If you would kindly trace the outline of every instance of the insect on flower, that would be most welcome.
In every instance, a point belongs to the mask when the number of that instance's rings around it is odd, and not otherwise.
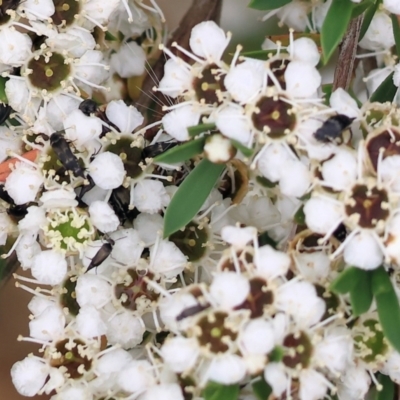
[[[4,104],[0,104],[0,125],[3,125],[5,121],[6,121],[10,114],[12,110],[12,108],[8,105]]]
[[[343,114],[338,114],[331,117],[325,121],[322,125],[314,134],[315,139],[323,143],[329,143],[334,141],[341,136],[342,132],[351,125],[355,118],[351,118]]]
[[[109,257],[113,249],[115,242],[113,239],[106,235],[104,236],[107,241],[107,242],[103,244],[95,255],[92,259],[86,271],[87,272],[94,268],[98,267],[101,264]]]
[[[81,110],[86,116],[90,116],[97,113],[98,109],[98,106],[96,102],[91,99],[86,99],[79,104],[79,110]]]
[[[179,143],[175,142],[167,141],[169,142],[161,142],[150,145],[142,149],[142,157],[145,158],[153,158],[161,154],[174,147]]]
[[[72,171],[75,176],[85,178],[84,174],[84,170],[79,163],[77,157],[73,153],[69,145],[69,142],[64,137],[62,133],[63,131],[55,132],[50,136],[50,144],[57,156],[60,161],[67,171],[69,170]]]

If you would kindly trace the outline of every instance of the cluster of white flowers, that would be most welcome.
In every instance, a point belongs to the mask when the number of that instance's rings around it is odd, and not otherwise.
[[[293,38],[293,30],[320,30],[331,2],[295,0],[265,16],[276,15],[291,28],[287,48],[268,39],[263,44],[265,60],[250,58],[239,45],[229,65],[224,61],[231,36],[210,20],[192,28],[188,51],[175,42],[170,49],[163,44],[163,13],[152,0],[150,7],[140,0],[28,1],[0,3],[0,64],[8,105],[0,109],[0,161],[7,170],[0,170],[0,242],[5,258],[15,252],[20,264],[32,277],[16,275],[17,286],[31,292],[29,336],[18,338],[40,344],[38,353],[14,364],[10,376],[21,395],[51,394],[51,400],[171,400],[202,399],[209,384],[236,385],[241,399],[256,400],[255,385],[265,385],[276,398],[316,400],[336,395],[339,400],[363,400],[372,386],[382,389],[374,374],[381,372],[400,385],[400,355],[383,335],[375,302],[363,316],[353,315],[350,295],[331,292],[331,283],[350,266],[369,271],[385,266],[399,294],[400,247],[400,109],[393,103],[368,102],[368,98],[391,71],[398,87],[400,70],[391,52],[394,41],[389,13],[400,13],[397,1],[384,0],[359,46],[371,52],[379,67],[353,89],[363,105],[341,88],[334,91],[327,102],[322,88],[325,79],[319,71],[320,50],[310,37]],[[185,179],[202,159],[227,167],[192,220],[182,229],[164,238],[165,212]],[[163,95],[169,103],[152,114],[152,121],[122,99],[127,79],[144,75],[146,59],[160,49],[168,60],[153,96]],[[190,128],[197,126],[203,149],[190,159],[173,165],[157,162],[154,157],[193,139]],[[363,74],[361,63],[355,78]]]

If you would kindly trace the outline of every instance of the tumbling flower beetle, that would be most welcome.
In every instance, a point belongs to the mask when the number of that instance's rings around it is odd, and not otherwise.
[[[95,255],[92,259],[86,271],[87,272],[91,270],[92,269],[97,267],[107,259],[110,255],[113,249],[113,247],[115,243],[115,241],[108,236],[106,235],[104,236],[107,241],[107,242],[103,244]]]
[[[12,108],[8,105],[4,104],[0,104],[0,125],[1,125],[6,121],[10,114],[12,110]]]
[[[142,158],[153,158],[161,154],[174,147],[179,143],[175,142],[167,141],[169,142],[161,142],[150,145],[142,149]]]
[[[334,141],[341,135],[343,131],[351,125],[355,118],[351,118],[347,116],[342,114],[337,115],[333,116],[326,120],[322,125],[314,134],[315,139],[323,143],[329,143]]]
[[[57,156],[60,161],[67,171],[69,170],[72,171],[75,176],[85,178],[84,174],[84,170],[79,163],[77,157],[73,153],[71,149],[67,140],[63,136],[62,131],[54,132],[50,137],[50,144]]]
[[[97,113],[98,109],[98,106],[96,102],[91,99],[86,99],[80,103],[79,108],[80,111],[87,116],[90,116]]]

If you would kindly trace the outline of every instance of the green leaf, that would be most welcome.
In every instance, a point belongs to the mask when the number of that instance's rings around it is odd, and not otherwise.
[[[172,199],[166,211],[164,221],[164,239],[183,227],[190,222],[200,209],[209,194],[218,180],[226,165],[212,163],[204,158],[190,173],[179,187]]]
[[[262,186],[267,188],[271,188],[275,187],[278,183],[279,182],[272,182],[266,178],[261,176],[257,176],[256,179],[257,183],[258,183]]]
[[[301,206],[298,211],[295,213],[294,218],[295,223],[299,225],[304,225],[305,223],[305,219],[304,206]]]
[[[172,164],[185,161],[203,152],[203,148],[205,144],[205,137],[201,137],[203,138],[196,139],[174,147],[159,155],[155,157],[153,161],[156,163],[161,163]]]
[[[4,286],[10,278],[15,271],[19,268],[20,264],[17,258],[16,254],[15,250],[7,259],[0,258],[0,288]],[[4,249],[3,245],[1,249]],[[4,254],[2,251],[0,254]]]
[[[370,97],[370,102],[378,102],[383,103],[389,101],[387,102],[392,102],[396,93],[398,88],[394,85],[393,78],[394,72],[392,72],[381,84]]]
[[[380,3],[380,1],[379,0],[375,0],[375,1],[366,11],[364,15],[364,16],[360,31],[359,40],[360,41],[364,36],[369,27],[372,20],[377,10]]]
[[[258,50],[245,52],[241,52],[241,56],[247,57],[260,60],[267,60],[277,53],[277,49],[273,49],[269,50]],[[281,50],[281,52],[288,53],[284,50]]]
[[[234,147],[241,152],[244,156],[248,157],[252,156],[254,150],[245,146],[239,142],[233,139],[231,139],[231,142]]]
[[[353,3],[349,0],[333,0],[324,21],[321,31],[321,42],[323,53],[323,62],[326,64],[341,41],[346,31],[349,22],[351,18]]]
[[[382,385],[382,389],[381,391],[377,391],[375,399],[378,400],[390,400],[394,399],[395,387],[393,382],[388,375],[380,374],[378,376],[378,382]]]
[[[238,399],[239,393],[240,388],[238,384],[234,385],[224,385],[214,382],[210,381],[207,385],[203,391],[202,395],[205,400],[234,400]]]
[[[216,128],[216,126],[214,123],[210,123],[208,124],[201,124],[187,128],[189,136],[192,137],[196,136],[202,133],[212,130]]]
[[[349,267],[340,273],[340,275],[330,284],[330,290],[336,293],[345,294],[351,291],[358,281],[358,277],[360,273],[360,269],[355,267]]]
[[[259,10],[271,10],[282,7],[283,6],[291,2],[291,0],[251,0],[248,6],[250,8],[256,9]]]
[[[8,80],[8,78],[5,78],[0,76],[0,102],[3,103],[8,104],[8,99],[5,92],[5,85]]]
[[[117,41],[118,39],[108,31],[106,31],[105,34],[105,39],[108,41]]]
[[[268,398],[272,392],[272,388],[270,386],[265,380],[263,376],[261,376],[260,379],[252,383],[253,392],[258,399],[260,400],[264,400],[268,399]]]
[[[333,88],[333,84],[325,84],[323,85],[322,86],[322,91],[324,94],[324,104],[328,106],[329,106],[330,97],[332,93]]]
[[[364,0],[359,3],[353,3],[352,15],[351,18],[356,18],[369,8],[369,7],[374,5],[374,0]]]
[[[397,18],[397,15],[391,14],[392,26],[394,36],[395,40],[396,48],[396,52],[399,57],[400,54],[400,29],[399,22]]]
[[[277,249],[277,242],[272,239],[268,234],[267,231],[265,231],[258,236],[258,242],[259,246],[269,245],[275,249]]]
[[[386,338],[395,349],[400,353],[400,309],[398,299],[392,284],[388,275],[384,268],[381,267],[372,271],[372,289],[376,302],[379,320],[382,327],[382,330]]]
[[[372,276],[372,272],[359,269],[358,279],[353,287],[350,292],[350,301],[352,306],[353,316],[359,316],[368,311],[371,305],[373,298],[371,283]]]

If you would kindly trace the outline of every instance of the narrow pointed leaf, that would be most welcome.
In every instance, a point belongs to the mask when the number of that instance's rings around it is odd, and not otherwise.
[[[267,400],[272,392],[272,389],[269,384],[265,381],[264,377],[262,375],[261,379],[260,379],[256,381],[252,384],[252,388],[255,395],[259,400]]]
[[[209,382],[205,388],[202,394],[205,400],[237,400],[239,395],[240,388],[238,384],[236,385],[224,385],[214,382]]]
[[[353,287],[350,292],[350,299],[352,307],[353,315],[358,316],[368,311],[372,303],[373,297],[371,284],[372,274],[370,271],[365,271],[360,269],[358,275],[358,279],[356,283]]]
[[[164,239],[182,228],[191,221],[200,209],[225,168],[225,165],[211,163],[211,162],[204,158],[190,173],[179,187],[172,199],[166,211],[164,221]]]
[[[346,31],[349,22],[351,18],[353,3],[349,0],[333,0],[324,21],[321,31],[321,41],[323,53],[323,62],[326,64],[341,41]]]
[[[302,206],[296,213],[294,216],[294,220],[296,224],[300,225],[304,225],[305,223],[305,219],[304,206]]]
[[[383,389],[381,391],[377,391],[375,399],[378,400],[390,400],[394,399],[395,387],[394,383],[393,382],[390,378],[389,376],[383,374],[379,374],[378,378],[378,382],[382,385]]]
[[[253,154],[253,149],[249,148],[245,146],[241,143],[235,140],[231,139],[231,142],[234,147],[241,152],[244,156],[249,157]]]
[[[357,283],[360,269],[353,267],[349,267],[340,273],[340,275],[330,284],[330,290],[336,293],[345,294],[351,291]]]
[[[374,1],[372,0],[364,0],[360,3],[353,3],[352,16],[352,18],[355,18],[360,15],[364,12],[370,7],[374,5]]]
[[[291,2],[291,0],[251,0],[248,6],[250,8],[256,9],[259,10],[271,10],[282,7],[283,6]]]
[[[275,249],[277,249],[277,242],[270,237],[267,232],[268,231],[265,231],[258,236],[258,243],[260,247],[266,245],[268,245],[274,248]]]
[[[189,141],[181,145],[174,147],[159,155],[155,157],[153,161],[156,163],[161,163],[172,164],[185,161],[197,155],[202,153],[205,142],[205,137]]]
[[[387,339],[396,351],[400,352],[400,309],[398,299],[392,284],[388,275],[384,268],[380,267],[372,272],[372,289],[376,302],[379,320],[384,334]]]
[[[397,16],[398,15],[391,14],[392,26],[394,36],[395,40],[396,48],[396,52],[399,57],[400,54],[400,29],[399,22]]]
[[[392,72],[381,84],[370,97],[370,102],[392,102],[396,93],[398,88],[394,85],[393,78],[394,72]]]
[[[376,0],[375,1],[365,12],[361,28],[360,30],[359,41],[363,38],[371,23],[372,19],[376,12],[380,3],[380,1]]]
[[[8,78],[2,77],[0,75],[0,102],[3,103],[8,104],[8,100],[7,96],[5,92],[5,85],[8,80]]]
[[[210,131],[216,128],[216,126],[214,123],[211,123],[207,124],[202,124],[190,127],[187,128],[189,136],[192,137],[196,136],[202,133]]]

